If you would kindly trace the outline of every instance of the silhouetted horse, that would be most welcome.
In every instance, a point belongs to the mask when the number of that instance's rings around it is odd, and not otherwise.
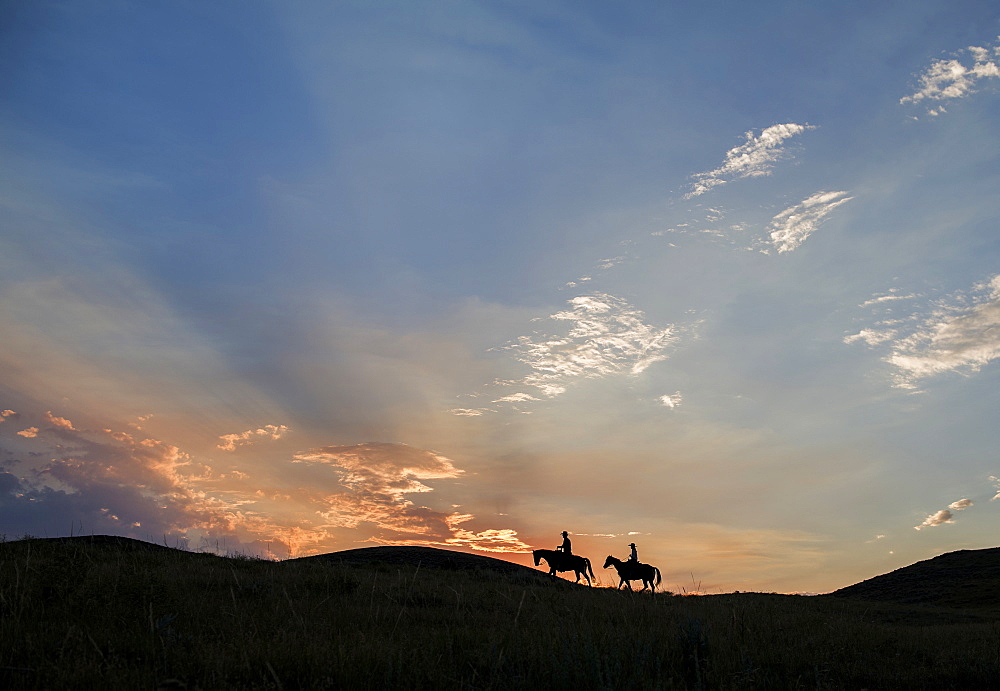
[[[591,579],[594,575],[590,560],[578,555],[566,555],[559,551],[553,550],[539,549],[532,552],[535,566],[539,566],[541,561],[545,560],[549,567],[549,575],[555,578],[557,572],[574,571],[576,575],[575,582],[579,582],[581,574],[586,578],[588,585],[592,585]]]
[[[615,567],[621,580],[618,588],[621,589],[623,585],[627,585],[630,591],[632,589],[630,582],[636,580],[642,580],[644,585],[643,591],[651,587],[655,592],[655,587],[661,583],[661,575],[659,569],[647,564],[623,561],[609,555],[604,564],[604,568]]]

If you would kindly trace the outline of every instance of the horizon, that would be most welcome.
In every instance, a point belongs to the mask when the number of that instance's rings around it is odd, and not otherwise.
[[[630,541],[668,583],[701,582],[706,591],[828,592],[950,551],[992,547],[1000,515],[1000,327],[1000,163],[1000,10],[988,0],[918,0],[903,7],[809,6],[791,0],[678,6],[645,0],[624,7],[595,2],[266,3],[72,4],[54,0],[7,6],[1,23],[0,219],[0,534],[58,537],[78,531],[210,545],[277,559],[380,545],[421,545],[517,560],[570,534],[575,554],[627,557]]]

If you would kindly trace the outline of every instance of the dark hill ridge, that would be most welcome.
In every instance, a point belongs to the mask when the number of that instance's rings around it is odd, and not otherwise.
[[[511,562],[486,556],[429,547],[413,546],[378,546],[347,550],[286,560],[280,563],[317,561],[360,566],[377,564],[465,571],[476,571],[496,573],[509,577],[536,579],[548,579],[547,573]],[[131,538],[107,535],[80,536],[47,538],[30,538],[0,543],[0,551],[5,545],[19,549],[33,544],[44,545],[58,545],[76,548],[95,548],[105,550],[115,550],[122,553],[150,552],[157,553],[170,552],[202,558],[220,558],[213,554],[188,551]]]
[[[511,562],[486,556],[429,547],[415,546],[379,546],[347,550],[319,555],[298,558],[288,561],[320,560],[348,564],[372,564],[377,563],[403,566],[470,571],[491,571],[506,575],[533,578],[544,578],[548,576],[543,572]]]
[[[900,604],[915,604],[962,609],[1000,609],[1000,547],[976,550],[960,550],[925,560],[835,591],[830,596]]]

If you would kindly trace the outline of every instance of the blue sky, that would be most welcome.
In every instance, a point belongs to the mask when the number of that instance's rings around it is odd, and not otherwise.
[[[7,536],[115,533],[282,557],[378,544],[421,544],[491,553],[524,563],[527,548],[555,546],[563,529],[594,562],[637,542],[642,560],[659,566],[671,587],[821,592],[954,549],[991,547],[1000,517],[998,438],[1000,327],[998,112],[1000,100],[1000,15],[994,2],[824,3],[590,2],[9,3],[0,10],[0,302],[0,505]]]

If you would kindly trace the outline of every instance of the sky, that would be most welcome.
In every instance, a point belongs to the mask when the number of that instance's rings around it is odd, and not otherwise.
[[[0,3],[0,533],[8,538],[112,533],[190,549],[284,558],[378,545],[426,545],[530,563],[532,548],[555,548],[564,529],[607,584],[604,556],[627,557],[630,541],[675,592],[826,592],[948,551],[995,547],[1000,533],[1000,7],[992,0],[681,2],[649,1],[212,2],[37,2]]]

